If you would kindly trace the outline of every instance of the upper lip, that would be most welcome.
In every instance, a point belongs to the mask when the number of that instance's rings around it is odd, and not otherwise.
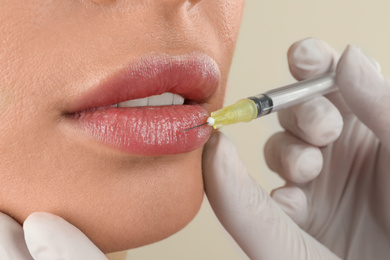
[[[189,54],[175,56],[167,55],[153,55],[142,58],[117,71],[110,76],[104,79],[96,86],[90,89],[79,98],[70,109],[70,113],[73,113],[95,108],[110,106],[128,100],[142,98],[167,92],[178,94],[182,96],[187,100],[191,100],[197,103],[203,103],[215,93],[220,83],[220,71],[215,61],[208,56],[202,53],[193,53]]]

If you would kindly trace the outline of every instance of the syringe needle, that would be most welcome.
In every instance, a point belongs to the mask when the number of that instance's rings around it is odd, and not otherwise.
[[[197,128],[204,125],[208,125],[208,122],[206,122],[204,123],[193,127],[183,130],[183,132],[184,132]]]

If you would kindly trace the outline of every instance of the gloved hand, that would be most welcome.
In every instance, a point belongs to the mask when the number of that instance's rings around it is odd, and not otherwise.
[[[0,259],[5,260],[51,260],[55,259],[60,260],[84,260],[86,259],[107,260],[104,254],[79,230],[61,218],[49,213],[34,213],[30,215],[24,223],[23,228],[13,219],[7,215],[0,213]]]
[[[339,87],[339,92],[310,101],[279,113],[279,121],[286,130],[271,137],[265,146],[265,155],[268,166],[286,180],[287,185],[272,192],[272,199],[247,173],[245,167],[239,159],[234,147],[222,134],[215,134],[204,151],[203,163],[206,194],[215,213],[224,226],[251,259],[313,259],[377,259],[388,259],[390,252],[390,84],[379,72],[376,66],[355,47],[349,46],[338,61],[339,55],[324,42],[314,39],[307,39],[293,45],[288,52],[290,70],[296,79],[300,80],[336,69],[336,82]]]

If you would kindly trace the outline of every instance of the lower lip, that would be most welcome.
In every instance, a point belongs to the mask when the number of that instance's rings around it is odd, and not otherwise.
[[[105,108],[80,112],[72,115],[73,119],[77,122],[83,132],[97,141],[130,154],[146,156],[155,156],[176,154],[189,152],[198,148],[205,144],[212,132],[212,128],[206,126],[197,128],[187,131],[184,130],[205,122],[208,116],[207,112],[200,106],[196,105],[180,105],[176,106],[145,107],[125,108]]]

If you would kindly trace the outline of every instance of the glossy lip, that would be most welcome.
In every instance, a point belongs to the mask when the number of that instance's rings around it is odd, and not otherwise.
[[[188,152],[201,147],[208,139],[212,132],[210,127],[203,127],[185,132],[183,130],[203,122],[207,119],[208,114],[203,105],[216,91],[220,83],[220,74],[217,64],[208,55],[195,53],[177,56],[156,55],[143,58],[122,69],[82,96],[70,107],[69,114],[79,129],[93,139],[130,154],[148,156],[157,156]],[[126,108],[113,108],[112,105],[128,100],[142,98],[163,93],[170,92],[183,96],[190,105]]]

